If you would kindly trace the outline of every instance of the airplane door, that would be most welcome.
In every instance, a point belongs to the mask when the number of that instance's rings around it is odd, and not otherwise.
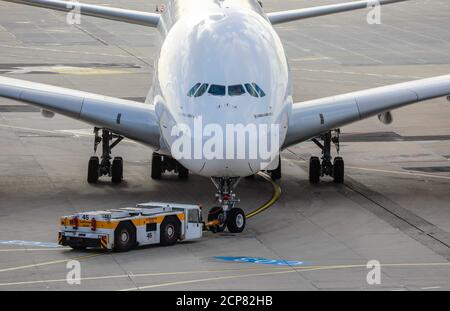
[[[197,209],[189,209],[188,208],[187,213],[188,218],[186,224],[186,240],[194,239],[198,239],[202,237],[203,224],[200,217],[199,212]]]

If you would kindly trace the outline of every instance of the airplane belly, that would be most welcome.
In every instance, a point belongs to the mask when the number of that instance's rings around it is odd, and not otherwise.
[[[258,172],[259,170],[254,171],[251,167],[250,161],[246,160],[210,160],[206,161],[202,169],[197,174],[208,177],[214,176],[217,177],[239,177],[252,175]],[[191,165],[190,163],[186,163],[187,165]]]

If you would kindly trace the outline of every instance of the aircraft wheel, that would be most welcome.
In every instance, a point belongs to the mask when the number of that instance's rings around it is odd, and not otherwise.
[[[222,207],[218,207],[216,206],[211,209],[208,214],[208,222],[219,220],[220,224],[212,228],[212,231],[215,233],[224,231],[226,226],[225,219],[225,214]]]
[[[337,157],[334,159],[333,170],[333,174],[334,182],[342,184],[344,181],[344,162],[342,157]]]
[[[309,181],[314,184],[317,184],[320,180],[320,176],[321,166],[320,161],[318,157],[311,157],[310,161],[309,172]]]
[[[178,164],[178,168],[177,166],[178,174],[179,179],[184,180],[188,179],[189,175],[189,170],[179,163]]]
[[[88,183],[92,184],[97,182],[99,178],[99,158],[94,156],[90,158],[88,168],[88,174],[87,179]]]
[[[162,160],[161,155],[157,154],[158,153],[153,153],[152,157],[151,170],[151,178],[155,180],[161,179],[162,173]]]
[[[245,214],[243,210],[239,208],[233,208],[228,212],[227,219],[227,227],[230,233],[240,233],[244,230],[246,223],[246,218]]]
[[[278,166],[275,170],[271,170],[270,173],[272,179],[275,180],[280,180],[282,176],[281,165],[281,157],[280,157]]]
[[[118,184],[122,182],[123,178],[123,159],[120,157],[115,157],[113,161],[111,171],[111,177],[112,183]]]

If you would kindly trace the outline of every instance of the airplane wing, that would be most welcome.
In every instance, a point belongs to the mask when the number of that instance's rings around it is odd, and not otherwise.
[[[155,147],[159,147],[160,131],[155,112],[150,105],[127,100],[84,92],[32,82],[4,77],[0,76],[0,97],[8,98],[34,105],[48,111],[61,114],[90,124],[97,127],[106,128],[117,134],[146,144]]]
[[[315,137],[323,133],[366,118],[379,115],[400,107],[434,98],[446,96],[450,95],[450,75],[435,77],[397,84],[355,92],[309,101],[294,104],[289,122],[289,126],[284,148]]]
[[[273,25],[278,24],[289,22],[297,20],[315,17],[349,11],[358,9],[362,9],[370,7],[376,5],[385,5],[410,0],[365,0],[363,1],[355,1],[337,4],[327,5],[307,8],[276,12],[271,13],[267,13],[267,17]]]
[[[97,5],[83,4],[73,1],[47,0],[0,0],[3,1],[27,5],[67,12],[73,12],[77,11],[81,15],[92,16],[112,20],[152,27],[157,27],[159,23],[160,18],[159,14],[150,13],[138,11],[107,7]]]

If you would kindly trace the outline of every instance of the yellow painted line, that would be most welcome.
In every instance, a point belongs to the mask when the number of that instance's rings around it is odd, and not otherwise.
[[[290,269],[287,271],[281,271],[258,273],[252,273],[241,275],[226,276],[220,277],[215,277],[200,279],[181,281],[162,283],[125,289],[119,291],[130,291],[163,287],[182,285],[212,281],[232,279],[248,278],[253,277],[266,276],[295,273],[312,271],[325,270],[343,269],[352,268],[366,268],[366,265],[335,265],[333,266],[310,266],[299,268],[291,267],[282,269]],[[407,267],[418,266],[450,266],[449,262],[444,263],[423,263],[413,264],[415,263],[407,264],[382,264],[381,267],[396,266],[403,266]]]
[[[273,188],[273,191],[272,196],[268,201],[258,208],[251,212],[246,215],[247,220],[248,219],[257,215],[274,205],[277,202],[281,195],[281,188],[274,182],[270,176],[265,173],[261,172],[257,174],[269,182],[270,182]]]
[[[53,265],[55,264],[64,263],[73,260],[84,260],[100,256],[105,254],[91,254],[93,255],[80,256],[80,257],[57,260],[45,262],[34,264],[20,266],[1,269],[0,268],[0,273],[5,272],[21,270],[33,268],[43,266]]]

